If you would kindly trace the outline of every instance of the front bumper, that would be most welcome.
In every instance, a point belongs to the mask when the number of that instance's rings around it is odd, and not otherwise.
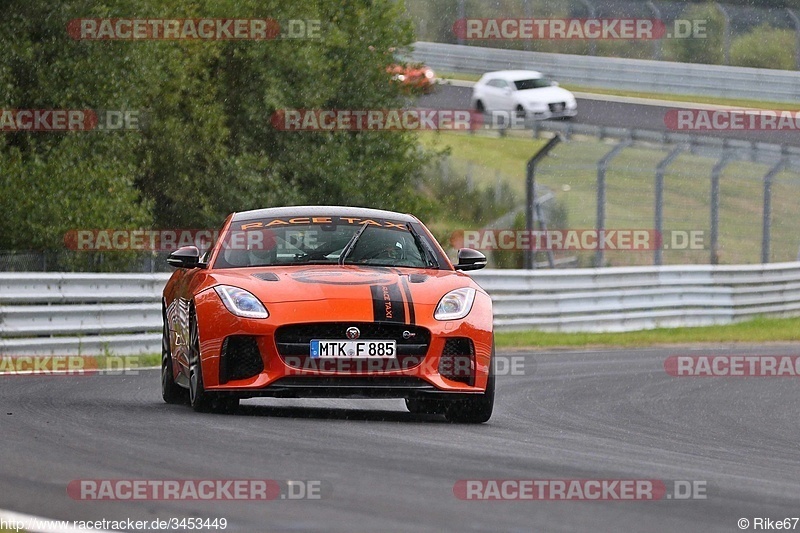
[[[570,106],[563,102],[550,103],[546,108],[542,107],[530,107],[526,109],[528,117],[535,120],[542,120],[558,118],[572,117],[577,115],[577,104]]]
[[[330,398],[375,399],[407,398],[416,399],[442,399],[453,400],[464,399],[483,393],[483,391],[445,391],[438,389],[423,379],[414,377],[366,376],[367,377],[291,376],[275,380],[268,386],[258,389],[250,388],[221,387],[215,389],[243,399],[254,397],[298,398]]]
[[[398,343],[398,357],[389,364],[380,364],[378,359],[366,360],[342,359],[331,365],[319,365],[320,359],[311,359],[298,343],[280,342],[286,338],[275,338],[281,327],[304,326],[308,322],[278,323],[280,311],[263,320],[238,318],[226,311],[215,294],[206,296],[208,291],[197,296],[196,302],[201,350],[201,365],[205,388],[210,391],[230,393],[241,398],[260,396],[295,397],[414,398],[469,395],[485,392],[491,362],[493,341],[491,303],[485,294],[479,293],[471,313],[465,319],[447,322],[419,320],[412,325],[374,323],[380,329],[387,332],[393,328],[426,331],[425,344],[420,350],[420,342],[405,342],[392,336]],[[453,357],[452,342],[457,339],[468,339],[472,346],[470,357],[470,378],[466,381],[440,370],[447,367],[448,357]],[[250,339],[248,372],[232,371],[225,348],[241,338]],[[342,309],[333,314],[338,320],[312,322],[321,326],[350,323],[364,323]],[[385,333],[376,334],[372,338],[388,338]],[[319,338],[332,338],[326,330]]]

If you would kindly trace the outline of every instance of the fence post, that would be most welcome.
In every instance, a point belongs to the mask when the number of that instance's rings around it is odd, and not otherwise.
[[[605,203],[606,193],[605,178],[608,165],[612,159],[618,155],[621,151],[632,143],[629,138],[619,143],[598,162],[597,179],[597,216],[598,248],[596,252],[595,267],[602,267],[604,259],[604,251],[602,245],[605,227]]]
[[[662,60],[662,43],[661,38],[653,40],[653,58],[657,60]],[[647,1],[647,5],[651,10],[654,14],[655,18],[663,23],[661,10],[656,6],[652,0]]]
[[[684,149],[684,145],[680,145],[675,148],[663,159],[657,165],[655,179],[655,213],[654,228],[658,237],[658,241],[654,253],[654,264],[658,266],[663,265],[663,194],[664,176],[667,168]]]
[[[763,179],[764,188],[763,193],[762,228],[762,240],[761,263],[769,263],[771,232],[771,202],[773,178],[784,169],[787,163],[786,157],[782,157],[765,175]]]
[[[526,167],[526,230],[531,237],[534,230],[535,204],[536,200],[535,193],[535,171],[537,163],[562,141],[561,135],[556,134],[535,154],[528,161]],[[531,246],[524,253],[524,262],[523,267],[526,269],[535,269],[535,263],[534,256],[535,252]]]
[[[531,4],[531,0],[522,0],[523,6],[523,16],[527,19],[533,19],[534,17],[533,10]],[[523,39],[523,49],[526,51],[531,51],[532,45],[531,47],[532,40],[528,39]]]
[[[731,160],[729,153],[725,152],[713,168],[711,175],[710,221],[711,227],[710,246],[711,250],[710,255],[710,264],[717,265],[719,260],[719,247],[718,243],[719,229],[719,203],[720,185],[719,183],[721,174],[725,167]]]
[[[589,10],[589,19],[596,19],[596,10],[593,4],[588,0],[578,0]],[[592,38],[589,43],[589,56],[596,56],[596,41]]]
[[[731,19],[725,7],[720,2],[715,2],[718,9],[723,16],[724,20],[723,36],[724,42],[723,40],[724,63],[726,65],[730,65],[730,56],[731,34],[730,25]]]
[[[457,13],[456,20],[462,20],[466,18],[466,5],[465,7],[466,0],[458,0],[457,7]],[[461,35],[457,35],[457,44],[464,45],[464,39]]]
[[[800,70],[800,19],[791,8],[786,8],[789,15],[795,27],[795,60],[796,70]]]

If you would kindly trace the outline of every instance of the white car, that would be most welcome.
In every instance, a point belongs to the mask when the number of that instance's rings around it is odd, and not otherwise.
[[[558,86],[558,83],[545,78],[540,72],[524,70],[509,70],[485,73],[474,86],[471,100],[473,108],[481,112],[499,112],[515,113],[519,117],[538,120],[553,118],[571,118],[577,114],[577,102],[572,93]]]

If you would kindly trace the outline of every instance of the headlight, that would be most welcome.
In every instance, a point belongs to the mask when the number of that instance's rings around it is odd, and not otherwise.
[[[433,71],[430,69],[426,69],[424,74],[427,79],[433,79],[435,75],[434,71]]]
[[[227,309],[234,315],[247,318],[268,318],[269,314],[264,305],[251,293],[243,289],[236,287],[224,285],[219,285],[214,288]]]
[[[403,74],[398,74],[397,76],[396,74],[396,79],[399,81],[405,81],[405,75]]]
[[[437,320],[455,320],[463,318],[468,315],[471,310],[474,300],[476,292],[474,288],[461,288],[449,292],[441,299],[437,306],[434,316]]]

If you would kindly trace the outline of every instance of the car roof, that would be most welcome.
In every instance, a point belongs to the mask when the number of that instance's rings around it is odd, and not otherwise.
[[[360,207],[316,205],[312,206],[291,206],[267,208],[233,213],[233,220],[237,222],[269,218],[321,216],[350,217],[388,219],[405,222],[414,222],[418,221],[415,216],[390,211]]]
[[[494,78],[498,78],[510,81],[517,81],[523,79],[539,78],[543,77],[542,73],[538,71],[528,70],[505,70],[503,71],[496,71],[485,73],[482,77],[482,79]]]

